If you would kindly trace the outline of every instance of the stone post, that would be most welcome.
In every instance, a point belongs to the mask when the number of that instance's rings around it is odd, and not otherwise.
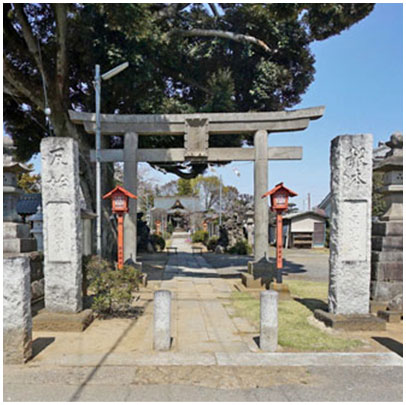
[[[267,131],[262,130],[255,132],[254,139],[255,152],[254,173],[254,230],[255,234],[254,239],[254,262],[264,257],[268,251],[268,235],[269,211],[267,199],[263,199],[262,195],[268,191],[268,158],[267,154],[268,146],[268,135]]]
[[[67,137],[49,137],[41,140],[42,187],[44,246],[45,303],[46,309],[51,312],[61,312],[74,313],[82,310],[82,245],[80,203],[79,166],[78,145],[76,141]]]
[[[261,292],[260,298],[260,349],[264,351],[273,352],[277,350],[278,342],[278,294],[276,291],[268,290]]]
[[[135,133],[126,133],[124,140],[124,188],[135,195],[137,195],[137,185],[138,181],[137,176],[137,165],[138,135]],[[137,247],[137,200],[133,199],[129,199],[129,212],[124,217],[124,262],[129,259],[136,263]]]
[[[21,364],[28,360],[32,354],[32,326],[31,303],[30,268],[30,261],[29,257],[23,257],[11,257],[3,259],[3,359],[5,364]]]
[[[170,349],[171,339],[171,292],[167,290],[159,290],[154,293],[154,350],[165,351]]]
[[[345,135],[336,137],[332,142],[330,159],[331,171],[331,204],[332,208],[330,242],[330,265],[328,305],[330,314],[369,314],[370,285],[371,228],[372,171],[372,157],[373,137],[369,134],[361,135]]]

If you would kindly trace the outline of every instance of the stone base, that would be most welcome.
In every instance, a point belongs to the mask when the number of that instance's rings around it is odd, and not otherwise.
[[[241,273],[241,279],[242,283],[247,289],[256,290],[273,290],[279,292],[279,299],[283,300],[286,299],[290,299],[290,291],[288,285],[284,283],[278,283],[269,278],[262,277],[256,278],[252,275],[248,273]]]
[[[272,281],[271,278],[267,278],[263,277],[256,278],[251,274],[243,272],[242,274],[241,272],[241,279],[243,284],[246,288],[253,289],[264,289],[262,288],[268,289]]]
[[[50,331],[77,332],[81,332],[89,326],[93,320],[93,312],[90,308],[77,313],[62,313],[50,312],[43,308],[33,319],[33,330],[38,331]]]
[[[356,331],[365,331],[386,330],[386,324],[384,320],[377,317],[371,314],[354,314],[348,315],[334,314],[318,309],[314,313],[315,318],[323,322],[327,326],[337,330]]]
[[[29,360],[32,355],[32,334],[30,329],[29,331],[22,329],[16,329],[12,330],[3,330],[3,364],[22,364]]]
[[[3,252],[10,253],[19,253],[35,251],[37,248],[37,243],[35,238],[11,238],[9,239],[3,239]]]
[[[403,318],[403,313],[399,311],[381,310],[379,312],[378,310],[377,316],[382,319],[389,323],[399,323]]]
[[[403,281],[371,281],[371,299],[375,301],[389,301],[398,295],[403,293]]]
[[[383,311],[387,309],[388,303],[387,301],[370,301],[370,313],[377,314],[378,311]]]
[[[3,222],[3,238],[6,239],[11,239],[30,238],[32,237],[30,233],[30,228],[29,224],[10,222]]]

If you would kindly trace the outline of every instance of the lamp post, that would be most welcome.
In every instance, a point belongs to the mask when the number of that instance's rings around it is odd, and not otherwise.
[[[126,62],[101,75],[100,72],[100,65],[95,65],[95,77],[94,81],[95,93],[96,131],[96,205],[97,223],[96,230],[97,246],[96,250],[99,257],[102,253],[101,232],[101,158],[100,154],[101,142],[100,106],[101,102],[101,80],[108,80],[116,75],[128,67],[129,63]]]

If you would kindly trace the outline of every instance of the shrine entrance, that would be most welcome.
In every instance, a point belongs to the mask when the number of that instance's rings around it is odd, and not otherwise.
[[[324,112],[324,106],[312,108],[279,112],[227,113],[208,113],[153,115],[133,115],[101,114],[101,135],[124,136],[124,149],[101,149],[99,157],[100,162],[124,162],[124,188],[137,196],[137,162],[145,162],[158,164],[183,163],[187,162],[200,163],[215,163],[237,161],[254,161],[254,260],[260,259],[268,251],[268,205],[266,200],[260,197],[268,191],[268,160],[302,160],[302,147],[268,147],[268,134],[272,133],[305,130],[311,121],[322,117]],[[130,201],[130,214],[126,216],[124,224],[124,259],[136,258],[137,242],[136,214],[137,210],[136,201]],[[234,148],[223,147],[219,148],[209,147],[209,135],[252,134],[254,138],[254,147]],[[138,147],[138,136],[184,136],[184,148],[146,149]],[[82,125],[89,134],[96,134],[96,114],[70,111],[68,112],[73,123]],[[92,150],[90,159],[96,162],[96,151]]]

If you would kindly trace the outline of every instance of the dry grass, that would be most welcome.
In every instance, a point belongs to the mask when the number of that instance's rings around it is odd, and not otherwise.
[[[327,283],[293,280],[286,282],[289,286],[293,299],[287,300],[279,301],[278,332],[278,343],[287,350],[304,351],[347,351],[357,347],[363,344],[360,340],[343,338],[327,332],[309,323],[308,319],[313,317],[313,311],[317,308],[326,308],[327,294]],[[259,329],[260,315],[260,302],[248,293],[242,292],[233,292],[232,297],[232,304],[236,311],[235,316],[244,317],[252,321]]]

